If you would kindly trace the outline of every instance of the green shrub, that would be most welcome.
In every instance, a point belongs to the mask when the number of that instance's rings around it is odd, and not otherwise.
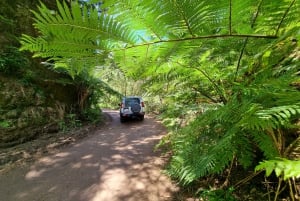
[[[18,48],[12,46],[8,46],[10,47],[5,48],[1,51],[0,52],[0,72],[2,72],[9,75],[13,75],[20,71],[21,70],[26,66],[28,65],[28,61],[24,54],[19,51]]]
[[[236,201],[236,199],[233,195],[234,188],[230,188],[229,189],[223,190],[224,189],[212,190],[202,190],[200,193],[200,199],[206,201]]]
[[[1,121],[0,122],[0,128],[7,128],[11,127],[11,123],[9,121],[3,120]]]
[[[85,109],[84,112],[84,118],[88,121],[95,124],[96,123],[98,123],[102,121],[101,109],[97,107],[93,108],[92,106],[91,108]]]

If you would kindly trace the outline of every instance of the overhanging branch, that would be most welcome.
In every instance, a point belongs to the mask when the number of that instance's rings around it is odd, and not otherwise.
[[[225,38],[251,38],[270,39],[274,39],[278,38],[277,36],[273,35],[267,35],[249,34],[223,34],[219,35],[212,35],[200,36],[183,38],[175,39],[170,39],[154,41],[146,43],[130,46],[121,49],[129,49],[138,47],[151,45],[163,43],[169,43],[178,42],[189,41],[205,39]]]

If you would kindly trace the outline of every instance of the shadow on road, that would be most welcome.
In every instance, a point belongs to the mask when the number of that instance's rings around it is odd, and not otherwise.
[[[153,147],[165,133],[165,129],[157,122],[153,119],[147,118],[143,121],[130,121],[120,124],[118,117],[118,113],[114,111],[106,111],[111,117],[111,123],[97,131],[95,134],[75,145],[64,149],[60,152],[43,158],[30,166],[22,168],[15,169],[0,176],[0,200],[11,201],[19,200],[26,201],[72,201],[156,201],[173,200],[173,195],[178,189],[170,180],[167,176],[163,175],[161,171],[164,165],[164,159],[159,154],[153,152]]]

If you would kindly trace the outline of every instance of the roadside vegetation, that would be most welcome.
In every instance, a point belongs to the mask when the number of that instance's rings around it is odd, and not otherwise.
[[[178,1],[130,0],[113,0],[101,2],[95,1],[59,1],[51,7],[42,3],[33,11],[35,34],[25,32],[20,39],[22,55],[26,51],[32,52],[34,56],[47,63],[47,68],[61,75],[68,76],[69,82],[75,85],[77,98],[75,102],[76,116],[70,111],[66,117],[75,127],[77,115],[92,121],[97,117],[99,109],[105,107],[116,108],[121,95],[139,95],[144,97],[148,112],[158,115],[169,130],[169,134],[165,136],[157,147],[166,151],[171,156],[166,172],[182,185],[188,195],[204,200],[299,200],[300,194],[299,172],[300,142],[300,51],[299,47],[300,33],[299,15],[300,11],[300,2],[296,0],[254,1],[229,0],[219,1],[194,0]],[[16,72],[16,60],[12,59],[10,71],[7,64],[11,59],[1,55],[0,68],[2,73]],[[12,125],[11,120],[1,119],[0,126],[5,128]],[[8,48],[16,55],[21,54],[17,48]],[[5,23],[9,23],[9,18],[2,16]],[[12,56],[19,59],[23,57]]]

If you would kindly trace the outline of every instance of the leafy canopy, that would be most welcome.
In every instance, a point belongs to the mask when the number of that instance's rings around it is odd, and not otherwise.
[[[66,2],[61,3],[57,1],[58,11],[49,10],[42,3],[38,12],[33,11],[35,18],[35,27],[41,35],[35,37],[24,35],[21,40],[22,44],[22,50],[29,50],[35,53],[35,56],[47,58],[56,61],[56,65],[67,69],[72,74],[80,72],[85,68],[92,68],[97,64],[103,64],[105,58],[113,58],[119,66],[133,72],[139,69],[149,67],[150,74],[154,66],[161,67],[168,62],[190,65],[191,60],[194,64],[196,55],[214,55],[202,60],[196,59],[200,64],[209,60],[219,67],[231,65],[235,67],[239,56],[239,51],[243,45],[245,39],[250,39],[249,43],[254,47],[258,44],[265,43],[264,40],[277,38],[286,27],[295,26],[296,20],[299,16],[299,2],[295,0],[258,1],[252,0],[247,1],[235,0],[220,1],[202,0],[166,0],[162,1],[150,0],[110,0],[103,3],[80,3],[72,1],[70,7]],[[223,55],[224,50],[230,52],[232,63],[220,64],[221,60],[219,54]]]

